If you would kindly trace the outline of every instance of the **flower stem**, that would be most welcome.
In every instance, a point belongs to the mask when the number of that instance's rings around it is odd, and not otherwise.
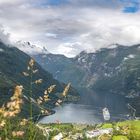
[[[33,134],[31,133],[33,133],[32,129],[33,130],[32,126],[33,128],[33,113],[32,100],[32,83],[33,73],[31,68],[30,75],[30,86],[29,90],[30,96],[30,122],[31,120],[30,127],[30,140],[32,140],[32,138]]]

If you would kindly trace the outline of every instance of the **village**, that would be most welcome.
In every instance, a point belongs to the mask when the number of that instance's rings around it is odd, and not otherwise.
[[[135,140],[139,140],[140,134],[140,121],[138,120],[131,120],[127,121],[110,123],[104,123],[95,125],[79,124],[74,124],[68,123],[66,124],[62,123],[56,124],[58,123],[46,124],[37,124],[38,127],[42,130],[44,135],[49,139],[47,140],[121,140],[128,140],[132,137],[131,132],[135,133]]]

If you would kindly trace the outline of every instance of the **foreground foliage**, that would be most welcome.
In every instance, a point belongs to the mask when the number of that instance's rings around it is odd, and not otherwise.
[[[35,140],[42,139],[42,140],[46,138],[42,131],[39,127],[37,127],[36,123],[41,115],[50,115],[51,113],[50,109],[45,106],[46,103],[50,101],[51,102],[50,94],[52,94],[55,89],[56,85],[52,85],[45,89],[44,93],[43,95],[38,97],[39,98],[34,98],[33,94],[33,90],[34,86],[42,83],[43,79],[34,79],[33,77],[38,71],[39,70],[34,67],[35,62],[32,58],[28,63],[27,70],[22,74],[29,79],[29,88],[25,88],[21,85],[17,85],[15,88],[14,93],[9,100],[9,101],[3,103],[2,107],[0,107],[0,140],[8,140],[21,139]],[[70,84],[68,84],[61,94],[59,98],[54,102],[55,106],[59,106],[67,96],[70,86]],[[22,107],[27,101],[29,102],[29,106],[27,107],[28,113],[29,118],[23,118],[22,111]],[[39,112],[36,119],[33,113],[35,108],[33,107],[38,108]],[[28,92],[27,96],[24,92]]]

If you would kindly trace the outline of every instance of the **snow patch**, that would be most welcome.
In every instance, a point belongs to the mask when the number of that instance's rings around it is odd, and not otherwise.
[[[129,57],[127,58],[135,58],[135,55],[131,54],[127,56]]]
[[[107,48],[111,49],[119,47],[118,46],[118,44],[112,44],[107,47]]]
[[[125,61],[126,60],[135,58],[135,55],[133,54],[129,54],[126,58],[125,56],[123,60]]]
[[[41,54],[49,54],[49,53],[45,47],[41,47],[41,46],[34,45],[29,42],[28,42],[19,41],[15,43],[15,46],[22,51],[30,55]]]
[[[0,52],[4,52],[5,51],[1,48],[0,47]]]

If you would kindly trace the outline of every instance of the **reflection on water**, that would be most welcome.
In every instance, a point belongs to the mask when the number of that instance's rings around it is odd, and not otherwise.
[[[87,105],[73,104],[66,104],[60,107],[55,108],[56,113],[50,116],[47,116],[40,120],[42,121],[39,122],[44,123],[54,123],[58,121],[62,122],[63,123],[84,123],[91,124],[91,123],[93,124],[103,122],[102,112],[102,108],[100,107],[96,107],[96,108],[91,105]],[[124,114],[116,114],[115,112],[111,111],[111,119],[113,120],[124,119]]]

